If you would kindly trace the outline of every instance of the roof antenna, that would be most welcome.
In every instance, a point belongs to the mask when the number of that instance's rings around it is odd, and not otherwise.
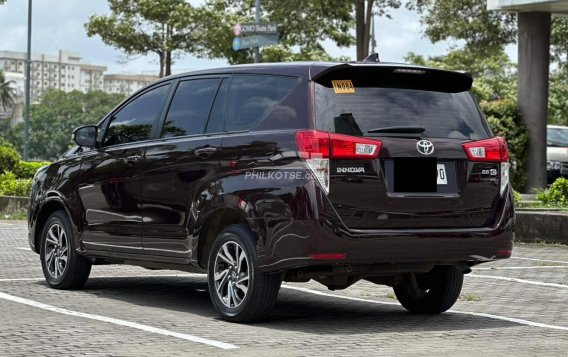
[[[363,62],[370,63],[380,63],[379,53],[372,53],[364,59]]]

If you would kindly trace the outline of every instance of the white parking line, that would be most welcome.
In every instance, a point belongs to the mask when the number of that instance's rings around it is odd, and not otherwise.
[[[46,279],[44,278],[2,278],[1,280],[0,278],[0,282],[10,282],[27,281],[41,281]]]
[[[15,247],[15,249],[20,250],[31,251],[31,248],[27,247]]]
[[[121,326],[129,327],[135,329],[156,334],[173,337],[189,341],[224,349],[234,349],[238,348],[237,346],[219,341],[207,339],[192,335],[180,333],[133,322],[114,318],[75,311],[57,307],[50,305],[0,292],[0,299],[6,300],[30,306],[49,311],[61,314],[109,323]]]
[[[468,274],[465,276],[469,277],[500,280],[513,282],[527,284],[540,286],[544,286],[558,288],[568,289],[568,285],[559,284],[555,283],[548,283],[537,281],[529,280],[514,278],[499,276],[484,275],[472,274]]]
[[[162,277],[205,277],[205,274],[191,273],[183,273],[181,274],[166,274],[144,275],[128,275],[122,276],[118,275],[107,276],[103,275],[99,276],[90,276],[88,280],[95,279],[110,279],[127,278],[131,279],[132,278],[139,278]],[[0,278],[0,282],[14,282],[23,281],[21,282],[30,281],[43,281],[46,279],[42,277],[40,278]]]
[[[549,260],[545,259],[528,258],[524,257],[511,257],[511,259],[526,260],[530,261],[547,262],[563,264],[568,264],[568,261]]]
[[[532,321],[485,313],[470,312],[464,311],[448,310],[449,313],[481,317],[511,322],[523,325],[557,330],[568,331],[568,327],[564,326],[545,324]],[[363,302],[365,302],[382,305],[393,305],[400,306],[400,304],[392,302],[385,302],[373,300],[337,295],[331,294],[305,288],[298,287],[294,286],[284,285],[282,287],[287,289],[296,290],[316,295]]]
[[[473,271],[484,270],[513,270],[534,269],[564,269],[568,268],[568,265],[547,265],[549,266],[543,265],[545,266],[524,266],[502,267],[482,267],[478,268],[476,267],[472,268]]]

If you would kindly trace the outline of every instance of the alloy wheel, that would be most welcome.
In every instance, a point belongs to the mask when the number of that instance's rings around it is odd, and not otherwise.
[[[54,223],[48,230],[45,242],[45,262],[47,270],[52,278],[59,279],[64,273],[67,266],[69,256],[67,235],[63,227],[59,223]]]
[[[234,241],[228,241],[220,247],[216,254],[214,270],[214,280],[216,293],[224,305],[229,308],[236,308],[242,303],[246,296],[250,285],[251,275],[249,262],[246,254],[242,246],[238,243]]]

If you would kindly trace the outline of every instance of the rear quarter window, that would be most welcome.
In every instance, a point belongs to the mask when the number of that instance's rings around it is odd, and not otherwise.
[[[225,131],[241,131],[250,130],[278,105],[297,85],[300,80],[299,78],[267,75],[235,75],[231,82],[229,103],[227,121]]]

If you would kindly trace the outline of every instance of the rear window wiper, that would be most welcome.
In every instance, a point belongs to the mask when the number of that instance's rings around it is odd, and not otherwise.
[[[418,126],[394,126],[390,127],[384,127],[371,129],[366,132],[371,133],[375,133],[396,134],[418,134],[422,133],[426,130],[424,127]]]

